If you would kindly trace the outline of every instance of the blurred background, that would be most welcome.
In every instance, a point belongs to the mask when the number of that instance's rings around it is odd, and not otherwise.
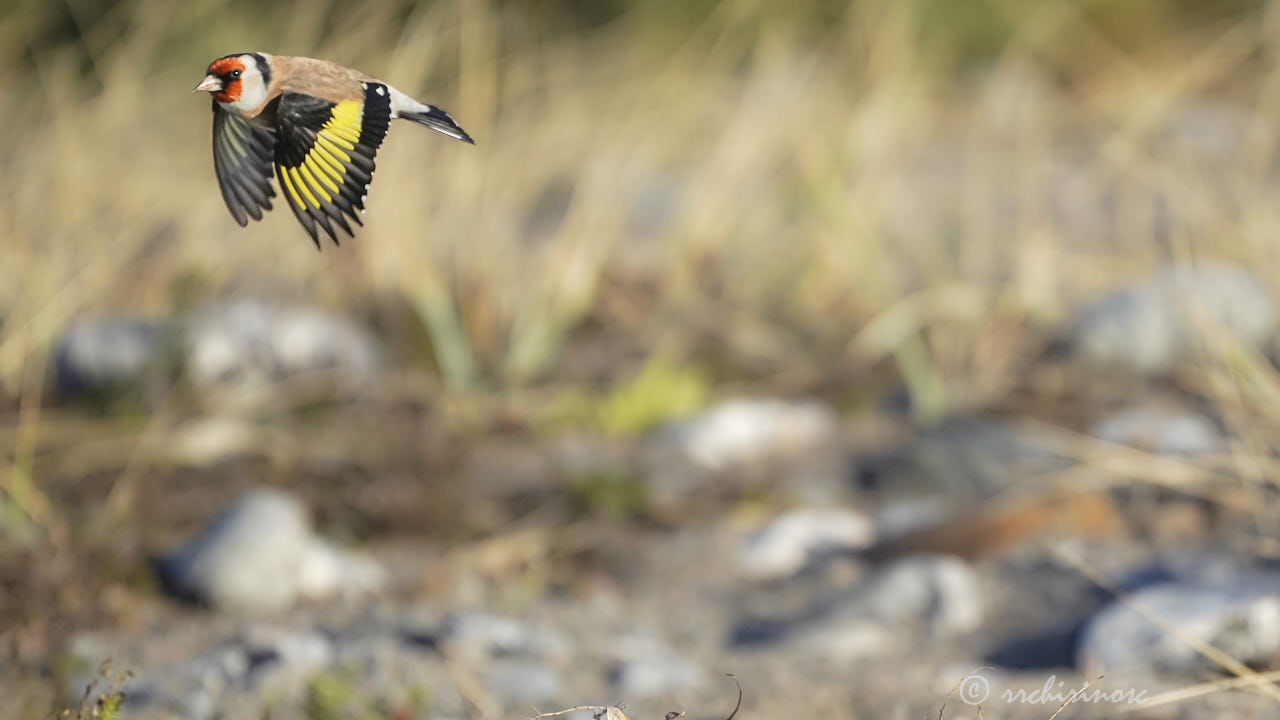
[[[249,718],[495,718],[624,701],[632,718],[728,716],[741,681],[744,717],[914,718],[982,716],[1049,719],[1061,702],[1011,703],[1000,692],[1049,686],[1147,690],[1144,717],[1273,717],[1279,696],[1280,618],[1276,292],[1280,287],[1280,5],[1266,0],[659,0],[315,1],[10,0],[0,12],[0,508],[0,717]],[[362,231],[318,253],[281,203],[261,222],[240,229],[225,209],[211,168],[209,99],[189,93],[214,57],[253,50],[324,58],[360,69],[449,112],[478,142],[474,148],[399,122],[382,145]],[[1117,704],[1086,703],[1060,717],[1113,717]],[[979,667],[989,696],[958,682]]]

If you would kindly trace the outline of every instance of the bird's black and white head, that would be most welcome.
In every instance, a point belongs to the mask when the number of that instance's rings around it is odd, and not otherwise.
[[[266,99],[271,78],[271,70],[269,56],[262,53],[244,53],[224,56],[213,61],[208,67],[206,77],[195,87],[194,92],[207,92],[229,112],[240,115],[248,114],[261,106]]]

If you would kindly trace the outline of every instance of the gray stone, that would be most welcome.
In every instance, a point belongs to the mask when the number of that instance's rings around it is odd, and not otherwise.
[[[298,696],[310,678],[335,662],[336,649],[327,636],[314,630],[286,631],[269,628],[259,628],[243,637],[241,644],[251,661],[245,680],[249,687],[271,696]]]
[[[1213,336],[1221,331],[1247,347],[1259,347],[1273,338],[1276,324],[1275,309],[1265,289],[1247,269],[1231,265],[1170,266],[1154,275],[1112,292],[1082,311],[1072,331],[1071,344],[1076,354],[1087,362],[1142,373],[1159,373],[1168,371],[1203,344],[1222,346]]]
[[[125,713],[131,713],[140,708],[159,709],[189,720],[204,720],[216,717],[224,697],[233,692],[243,683],[250,666],[250,659],[241,647],[229,646],[214,650],[206,654],[160,668],[139,671],[126,687]]]
[[[875,527],[873,522],[865,516],[851,510],[835,508],[805,508],[791,511],[777,518],[751,536],[742,544],[738,559],[739,568],[743,574],[758,580],[780,579],[797,573],[814,560],[831,553],[855,551],[870,546],[875,539]]]
[[[373,620],[364,627],[351,627],[338,632],[335,638],[337,653],[336,668],[353,673],[359,692],[393,707],[413,704],[418,697],[427,695],[434,717],[462,717],[466,715],[467,703],[457,689],[454,672],[433,648],[421,642],[421,635],[407,636],[386,625],[398,625],[395,621]]]
[[[609,674],[621,697],[635,698],[639,699],[667,695],[675,691],[697,687],[705,683],[706,673],[700,665],[685,657],[668,655],[635,658],[619,662],[610,668]]]
[[[939,643],[977,629],[982,624],[986,602],[979,579],[966,563],[951,556],[918,556],[901,560],[873,575],[854,589],[849,599],[824,622],[807,630],[801,637],[801,646],[833,659],[852,659],[901,652],[920,642]]]
[[[951,516],[952,510],[949,503],[938,497],[912,498],[889,499],[875,508],[875,537],[881,540],[895,538],[935,526]]]
[[[806,654],[822,658],[829,661],[851,661],[898,654],[904,651],[904,641],[909,640],[871,618],[856,616],[838,616],[799,635],[796,644]]]
[[[1150,587],[1132,594],[1129,599],[1177,631],[1204,642],[1247,664],[1270,660],[1280,651],[1280,578],[1245,575],[1223,585],[1206,585],[1175,582]],[[1133,606],[1117,601],[1101,611],[1090,620],[1081,636],[1077,649],[1077,663],[1087,675],[1106,674],[1111,677],[1136,677],[1170,674],[1188,675],[1199,674],[1217,667],[1168,630],[1159,627]]]
[[[1225,440],[1216,425],[1206,417],[1194,413],[1161,408],[1136,406],[1123,409],[1108,415],[1097,422],[1090,428],[1090,434],[1107,442],[1132,446],[1160,454],[1180,454],[1191,455],[1215,452],[1224,448]]]
[[[649,504],[660,512],[679,513],[687,511],[695,499],[738,492],[753,484],[772,483],[778,501],[821,504],[843,501],[847,493],[847,460],[843,453],[838,418],[832,410],[820,403],[750,398],[727,401],[687,420],[667,425],[645,440],[636,459]]]
[[[519,658],[541,660],[563,660],[571,650],[571,641],[558,632],[545,628],[538,628],[516,619],[480,612],[458,612],[449,616],[443,624],[442,639],[451,651],[475,661],[491,658]]]
[[[723,470],[734,466],[749,465],[780,456],[807,452],[834,439],[839,431],[838,419],[832,410],[818,403],[745,398],[732,400],[716,406],[689,420],[667,428],[665,433],[666,439],[680,449],[694,463],[711,470]]]
[[[918,650],[921,645],[941,646],[982,626],[988,602],[977,574],[965,563],[955,557],[921,555],[906,558],[882,569],[852,587],[811,588],[804,594],[810,599],[798,609],[791,606],[785,616],[739,623],[734,633],[737,644],[769,646],[780,644],[829,661],[845,661],[896,655]]]
[[[875,574],[856,590],[856,602],[871,616],[883,623],[902,625],[923,630],[930,637],[945,638],[970,632],[981,626],[985,613],[986,599],[980,579],[967,563],[954,556],[918,556],[906,558]]]
[[[253,394],[281,381],[302,377],[319,377],[336,384],[340,390],[356,389],[372,381],[379,368],[379,352],[372,335],[349,319],[305,307],[277,306],[248,300],[208,305],[196,312],[188,319],[186,331],[186,371],[191,382],[196,388],[232,390]]]
[[[609,669],[609,679],[620,697],[640,699],[666,695],[676,691],[699,687],[707,681],[707,673],[698,663],[672,650],[660,639],[651,635],[630,635],[618,639],[608,645],[610,652],[616,659]]]
[[[300,600],[327,597],[340,592],[370,591],[381,582],[381,572],[372,562],[344,554],[313,535],[306,510],[298,499],[276,489],[262,489],[250,492],[219,514],[205,529],[183,547],[157,563],[162,582],[175,593],[220,609],[249,612],[268,612],[286,609]]]
[[[979,416],[957,416],[946,420],[925,431],[902,446],[876,456],[869,454],[861,460],[859,469],[863,483],[869,489],[886,491],[899,500],[907,496],[930,500],[940,493],[947,498],[982,499],[999,494],[1027,480],[1070,467],[1075,460],[1060,455],[1057,443],[1034,428]]]
[[[307,545],[297,573],[299,597],[310,599],[321,599],[339,596],[350,599],[370,594],[382,587],[386,579],[385,570],[371,558],[349,551],[321,538],[313,537]]]
[[[158,368],[163,342],[163,332],[159,326],[138,318],[126,317],[102,317],[80,321],[69,327],[57,341],[53,354],[53,386],[60,396],[74,399],[89,395],[143,391],[149,373]]]
[[[432,648],[405,640],[396,632],[397,614],[366,614],[325,630],[310,620],[295,625],[284,619],[245,621],[221,616],[194,623],[191,618],[176,617],[144,633],[128,630],[111,633],[78,633],[67,641],[65,657],[80,675],[66,686],[69,703],[77,701],[102,660],[111,659],[115,670],[131,669],[135,677],[126,685],[128,718],[176,717],[189,718],[240,717],[306,718],[307,699],[315,682],[321,681],[345,688],[343,707],[352,710],[385,707],[395,710],[414,707],[420,699],[428,697],[432,711],[462,717],[467,706],[456,690],[450,669]]]
[[[488,668],[484,674],[485,685],[489,692],[500,702],[508,707],[538,705],[556,701],[560,693],[560,679],[555,671],[540,663],[521,661],[499,661]]]

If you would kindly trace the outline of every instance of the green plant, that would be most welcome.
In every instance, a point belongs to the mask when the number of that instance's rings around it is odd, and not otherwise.
[[[120,711],[125,698],[124,687],[133,676],[132,672],[114,673],[111,668],[111,664],[108,660],[100,667],[98,676],[88,684],[80,701],[76,708],[64,710],[60,717],[72,720],[120,720],[121,715]],[[99,692],[99,684],[104,681],[108,684],[106,690]]]

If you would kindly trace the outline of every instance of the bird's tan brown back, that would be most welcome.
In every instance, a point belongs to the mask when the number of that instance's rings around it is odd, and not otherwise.
[[[309,58],[292,56],[275,56],[275,69],[279,78],[273,78],[273,85],[277,85],[275,94],[290,92],[307,94],[334,102],[353,100],[362,101],[364,97],[362,83],[374,79],[364,74],[336,63]]]

